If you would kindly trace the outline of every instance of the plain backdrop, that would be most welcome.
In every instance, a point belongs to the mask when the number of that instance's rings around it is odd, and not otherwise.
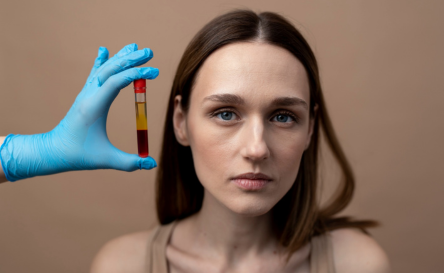
[[[201,27],[215,17],[236,8],[278,12],[294,23],[310,43],[319,63],[324,94],[334,127],[355,172],[357,185],[353,201],[343,214],[363,219],[376,219],[383,225],[370,231],[388,254],[395,272],[442,272],[444,247],[443,193],[444,159],[444,107],[444,85],[442,78],[444,64],[443,1],[260,1],[256,0],[232,1],[172,1],[127,0],[23,1],[2,0],[0,10],[0,135],[42,133],[53,129],[65,115],[81,90],[96,57],[99,46],[108,47],[111,56],[126,44],[137,43],[139,48],[150,47],[155,57],[146,65],[160,68],[160,75],[156,80],[147,82],[150,156],[158,160],[167,102],[176,67],[187,44]],[[0,272],[37,272],[56,273],[87,272],[94,256],[104,243],[122,234],[149,229],[156,221],[153,192],[155,171],[137,171],[129,173],[112,170],[72,172],[0,184]],[[133,90],[130,86],[121,91],[110,110],[107,131],[112,144],[127,152],[137,153]],[[336,176],[333,169],[323,172],[325,189],[332,188]]]

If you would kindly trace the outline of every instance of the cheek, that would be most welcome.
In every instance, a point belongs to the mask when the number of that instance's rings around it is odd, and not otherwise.
[[[274,147],[272,148],[276,155],[275,159],[280,166],[285,166],[289,167],[294,168],[295,164],[299,163],[305,148],[306,140],[306,136],[301,132],[297,132],[295,133],[291,133],[275,137],[276,139]]]
[[[269,148],[274,152],[274,157],[270,163],[273,167],[275,172],[279,177],[280,185],[279,190],[279,194],[282,198],[292,186],[296,178],[298,173],[301,160],[305,148],[305,144],[306,138],[302,133],[291,133],[283,135],[279,137],[275,136],[276,140],[280,140],[275,142],[274,141],[274,146]]]
[[[209,123],[196,117],[192,120],[195,122],[190,122],[188,126],[189,130],[188,133],[193,157],[194,165],[199,179],[205,187],[205,181],[214,181],[215,179],[228,178],[231,174],[228,172],[233,169],[229,162],[233,162],[232,156],[234,155],[233,150],[235,146],[233,142],[233,138],[226,134],[226,130],[222,130],[214,126],[208,126]]]

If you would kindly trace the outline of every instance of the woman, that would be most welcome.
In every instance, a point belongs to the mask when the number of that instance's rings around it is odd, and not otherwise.
[[[258,14],[247,10],[239,10],[217,17],[197,34],[186,49],[176,73],[168,106],[162,149],[156,184],[157,215],[161,224],[148,231],[125,235],[108,242],[95,257],[91,272],[291,272],[389,272],[388,260],[384,252],[370,236],[364,233],[366,228],[377,225],[372,221],[353,221],[348,218],[333,218],[351,201],[354,185],[353,174],[332,129],[323,98],[316,59],[306,41],[294,27],[279,15],[267,12]],[[3,169],[9,181],[70,170],[108,168],[130,171],[140,168],[152,169],[156,165],[151,158],[143,159],[116,150],[106,136],[106,118],[109,107],[121,88],[138,78],[154,79],[159,72],[151,68],[130,68],[147,62],[153,55],[149,50],[138,51],[136,46],[130,45],[108,60],[107,51],[100,52],[90,77],[64,120],[52,132],[30,136],[8,136],[0,149]],[[318,148],[321,129],[344,174],[344,180],[331,202],[322,208],[318,207],[317,184]]]
[[[176,73],[168,106],[162,149],[157,178],[157,213],[161,226],[148,231],[126,235],[113,240],[104,246],[93,263],[92,272],[344,272],[389,272],[387,256],[372,238],[352,227],[363,229],[375,225],[373,221],[352,221],[347,218],[332,218],[349,203],[352,196],[354,181],[351,169],[334,134],[323,99],[316,60],[309,46],[299,32],[281,16],[267,12],[259,14],[247,10],[231,12],[216,18],[205,26],[194,38],[186,49]],[[340,165],[345,177],[338,194],[328,206],[319,209],[316,192],[316,173],[320,126],[323,130],[328,144]]]

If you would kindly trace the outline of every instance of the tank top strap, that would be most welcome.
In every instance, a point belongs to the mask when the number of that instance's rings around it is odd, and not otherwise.
[[[331,236],[329,232],[327,232],[320,235],[312,237],[311,242],[310,267],[310,273],[336,273],[335,269],[333,255],[333,249],[331,240]]]
[[[148,240],[147,244],[146,273],[168,273],[168,266],[166,256],[166,248],[172,232],[177,221],[174,221],[170,223],[165,225],[160,225],[156,227]]]

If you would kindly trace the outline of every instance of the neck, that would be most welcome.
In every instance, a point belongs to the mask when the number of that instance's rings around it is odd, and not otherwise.
[[[205,250],[209,250],[208,255],[219,257],[224,257],[225,263],[231,263],[248,257],[257,256],[269,252],[273,252],[277,246],[277,240],[273,235],[271,223],[271,213],[269,212],[263,215],[255,216],[244,215],[234,212],[222,204],[206,191],[201,210],[190,218],[190,227],[193,231],[194,235],[194,241],[199,249]]]

